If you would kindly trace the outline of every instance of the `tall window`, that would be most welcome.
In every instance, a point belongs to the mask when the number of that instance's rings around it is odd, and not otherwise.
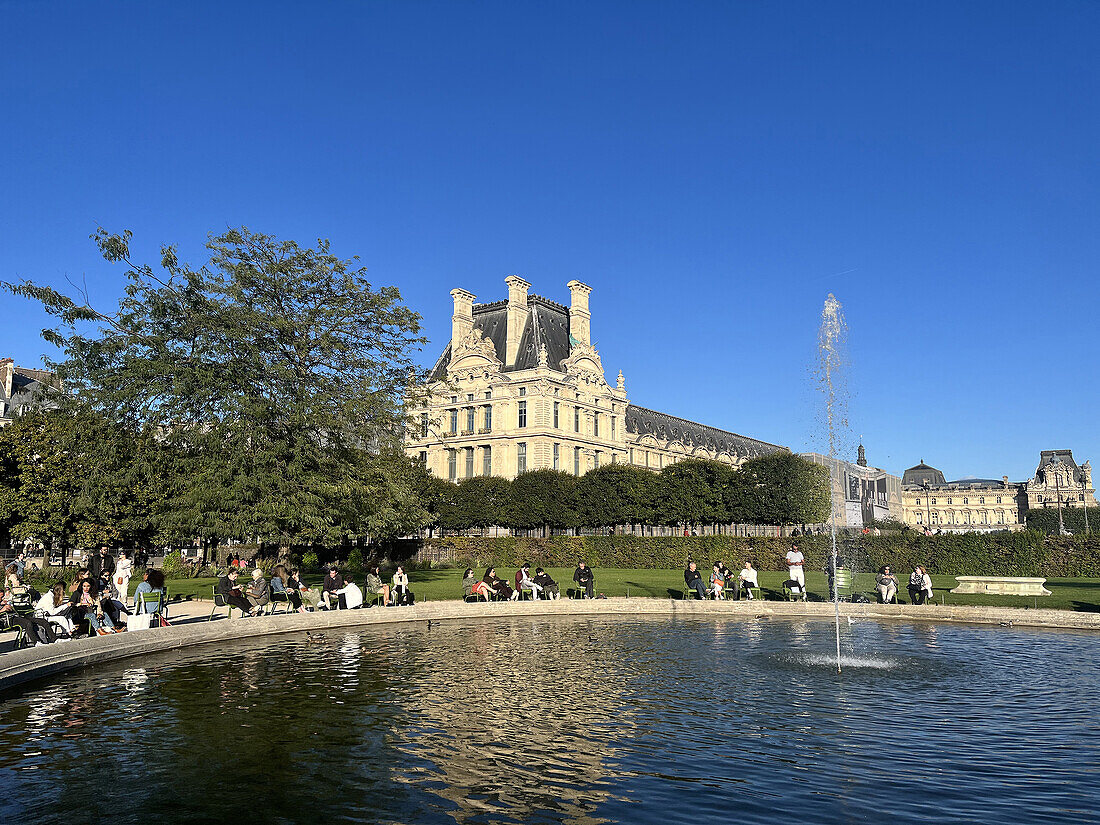
[[[465,450],[465,477],[470,478],[474,476],[474,447],[467,447]]]
[[[553,424],[554,428],[560,428],[559,419],[559,402],[555,401],[553,404]]]
[[[421,413],[421,424],[420,428],[421,432],[421,438],[425,438],[428,436],[429,426],[429,413]]]
[[[574,475],[578,476],[580,475],[581,457],[581,447],[574,447]]]
[[[628,454],[629,456],[629,462],[632,466],[634,463],[634,449],[635,448],[631,447]]]
[[[553,447],[553,463],[552,467],[555,471],[559,469],[560,459],[560,444],[554,442]]]
[[[449,412],[450,425],[449,432],[453,434],[457,432],[458,426],[458,409],[451,409]]]
[[[580,433],[580,410],[579,406],[574,408],[574,428],[575,432]]]
[[[457,480],[457,451],[454,449],[447,449],[448,459],[448,479],[453,482]]]
[[[427,451],[420,451],[419,456],[419,460],[422,466],[427,466],[427,458],[428,456]]]
[[[616,417],[612,415],[611,419],[610,430],[611,439],[614,440],[616,437]]]
[[[593,415],[593,433],[594,437],[599,437],[599,423],[600,417],[598,412]]]
[[[524,428],[527,426],[527,404],[526,400],[518,401],[518,428]]]
[[[475,429],[475,414],[476,412],[474,407],[468,407],[466,410],[466,430],[472,433]]]
[[[599,468],[600,464],[600,460],[601,452],[597,449],[594,453],[594,468]]]
[[[517,443],[517,474],[521,474],[527,471],[527,446],[525,442]]]
[[[518,393],[520,397],[525,397],[526,395],[526,387],[520,387]]]
[[[492,409],[491,405],[486,405],[484,408],[484,428],[486,432],[491,432],[492,428]]]
[[[482,475],[487,476],[492,475],[492,447],[487,445],[482,448],[483,454],[483,460]]]

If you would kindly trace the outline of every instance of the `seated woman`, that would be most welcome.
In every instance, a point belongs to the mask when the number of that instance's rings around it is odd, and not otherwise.
[[[542,588],[531,576],[530,571],[530,563],[524,563],[521,568],[517,571],[516,578],[517,585],[516,590],[521,592],[524,589],[530,590],[535,601],[539,598]]]
[[[887,604],[896,601],[896,595],[898,591],[899,583],[890,566],[887,565],[882,567],[876,577],[876,585],[879,596],[880,603]]]
[[[369,569],[366,580],[366,592],[371,595],[376,596],[381,596],[383,606],[387,606],[391,603],[390,596],[390,586],[382,581],[379,567],[375,566]]]
[[[318,590],[308,587],[303,581],[300,571],[296,568],[293,568],[287,581],[287,589],[298,594],[299,600],[298,612],[303,613],[307,612],[306,604],[316,610],[321,598],[321,594]]]
[[[140,614],[161,614],[166,597],[165,581],[163,571],[149,568],[142,575],[142,580],[135,590],[134,599],[135,610]],[[159,600],[149,600],[145,594],[159,594]]]
[[[21,627],[24,633],[25,640],[32,646],[42,643],[54,643],[58,637],[50,623],[45,619],[40,618],[21,612],[25,608],[22,594],[17,590],[22,584],[15,584],[0,592],[0,614],[9,625]]]
[[[61,630],[66,636],[70,636],[74,630],[70,615],[72,607],[64,595],[64,582],[58,581],[38,602],[35,606],[36,611],[40,611],[45,617],[47,621]]]
[[[519,595],[508,583],[496,575],[495,567],[488,567],[482,581],[493,591],[496,599],[501,600],[517,600]]]
[[[759,588],[758,577],[758,572],[753,566],[750,561],[745,561],[742,570],[738,573],[739,593],[739,598],[742,592],[747,594],[747,599],[752,600],[754,597],[752,593],[752,588]]]
[[[918,565],[914,569],[910,576],[907,588],[912,604],[917,605],[924,604],[926,599],[931,596],[931,585],[930,576],[928,579],[928,587],[926,593],[925,586],[925,581],[926,575],[922,566]]]
[[[400,564],[396,570],[392,578],[393,590],[393,602],[397,605],[410,605],[414,604],[415,598],[413,593],[409,587],[409,579],[403,568]]]
[[[469,583],[469,594],[474,597],[490,601],[495,598],[495,594],[491,587],[486,581],[476,578],[472,568],[468,568],[463,576],[464,596],[466,592],[467,583]]]
[[[245,595],[251,606],[250,614],[255,615],[271,602],[270,595],[270,586],[265,578],[261,569],[257,566],[252,573],[252,579],[246,590]]]
[[[464,573],[462,581],[463,591],[463,599],[466,600],[470,599],[473,594],[473,588],[477,580],[473,572],[472,568],[467,568]]]
[[[75,620],[79,617],[87,620],[90,627],[90,635],[107,635],[119,631],[110,616],[104,610],[93,580],[85,579],[80,583],[80,589],[69,598],[73,605],[72,615]]]
[[[363,603],[363,592],[355,583],[350,573],[345,578],[345,582],[344,586],[335,592],[338,597],[338,605],[340,609],[353,609],[360,608]]]
[[[555,600],[560,599],[560,589],[558,583],[549,576],[541,567],[537,567],[535,572],[534,581],[542,587],[542,592],[551,600]]]
[[[712,567],[712,572],[709,581],[710,590],[712,595],[716,600],[725,598],[724,592],[725,588],[725,580],[720,569],[720,565],[716,563]]]
[[[273,601],[275,594],[283,594],[292,607],[299,612],[305,612],[302,607],[302,599],[296,587],[290,587],[290,577],[284,565],[277,565],[274,570],[274,574],[269,583]]]

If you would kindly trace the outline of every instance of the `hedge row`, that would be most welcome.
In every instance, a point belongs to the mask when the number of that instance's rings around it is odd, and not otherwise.
[[[1059,514],[1057,508],[1038,508],[1028,510],[1026,521],[1028,528],[1032,530],[1037,530],[1049,535],[1056,535],[1059,531]],[[1075,508],[1065,507],[1062,511],[1062,524],[1065,529],[1075,534],[1082,534],[1086,532],[1086,517],[1084,508]],[[1100,533],[1100,508],[1090,507],[1087,513],[1087,527],[1089,532],[1095,531]]]
[[[525,562],[548,567],[572,567],[582,558],[592,567],[659,569],[684,567],[689,558],[706,567],[720,559],[733,568],[748,558],[759,569],[784,569],[783,557],[793,542],[805,553],[807,570],[824,570],[832,548],[829,536],[809,536],[798,538],[750,538],[730,536],[660,537],[600,536],[536,538],[510,537],[452,537],[426,541],[422,558],[441,559],[456,566],[483,568],[487,566],[515,567]],[[910,531],[882,536],[843,536],[837,539],[842,564],[861,571],[876,570],[887,563],[900,573],[906,573],[919,563],[935,574],[1066,577],[1100,577],[1100,537],[1046,537],[1036,532],[981,534],[947,534],[928,537]]]

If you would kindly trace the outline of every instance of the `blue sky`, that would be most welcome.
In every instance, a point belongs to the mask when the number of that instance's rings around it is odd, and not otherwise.
[[[820,446],[812,372],[819,312],[829,291],[841,298],[850,328],[850,418],[873,463],[897,473],[923,458],[954,476],[1029,477],[1043,448],[1072,448],[1078,460],[1100,457],[1096,336],[1100,119],[1100,3],[984,3],[568,3],[0,3],[0,95],[3,105],[0,223],[0,279],[85,280],[94,299],[107,308],[121,292],[121,272],[98,260],[88,236],[98,226],[134,230],[136,255],[153,260],[160,243],[178,243],[185,258],[197,260],[206,234],[234,224],[303,241],[327,237],[340,255],[360,255],[376,282],[397,284],[433,339],[422,360],[432,362],[449,336],[450,289],[460,285],[487,301],[506,297],[505,276],[520,273],[538,294],[568,303],[568,279],[592,284],[593,334],[610,379],[622,368],[632,402],[800,449]],[[29,303],[9,295],[3,301],[0,352],[30,366],[49,350],[37,334],[49,322]]]

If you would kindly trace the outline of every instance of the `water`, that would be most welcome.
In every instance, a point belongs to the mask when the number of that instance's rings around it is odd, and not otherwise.
[[[11,823],[325,823],[690,823],[733,820],[741,823],[930,822],[1008,823],[1099,822],[1100,786],[1097,782],[1100,635],[862,621],[843,630],[845,669],[836,674],[829,622],[551,618],[495,622],[471,621],[329,632],[324,644],[309,644],[300,636],[164,655],[85,671],[6,698],[0,706],[0,822]]]

